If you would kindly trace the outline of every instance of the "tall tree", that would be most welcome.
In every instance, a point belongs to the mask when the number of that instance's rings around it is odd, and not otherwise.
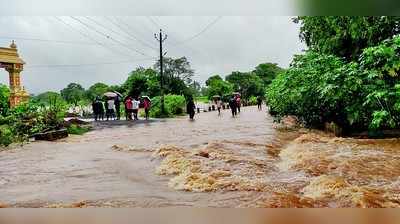
[[[214,79],[210,81],[207,90],[207,95],[210,100],[211,98],[212,100],[213,96],[218,95],[222,97],[229,95],[233,92],[233,84],[230,83],[221,79]]]
[[[49,105],[51,101],[52,102],[63,102],[65,103],[64,99],[62,97],[59,93],[50,91],[46,91],[48,92],[45,92],[33,97],[32,100],[45,105]]]
[[[231,74],[226,77],[226,81],[227,81],[233,84],[234,90],[239,92],[242,94],[242,98],[247,99],[248,99],[252,96],[260,96],[264,95],[264,87],[262,79],[252,72],[232,72]]]
[[[70,83],[67,87],[62,90],[61,91],[61,95],[67,102],[75,105],[76,106],[77,106],[79,102],[86,99],[85,96],[85,90],[80,84],[74,83]]]
[[[103,83],[96,83],[90,87],[89,88],[86,92],[87,97],[92,100],[96,98],[98,96],[102,97],[101,96],[108,91],[110,91],[110,87],[107,85]]]
[[[206,80],[206,85],[209,86],[213,80],[223,80],[221,76],[219,75],[215,75],[210,77]]]
[[[142,67],[140,67],[130,73],[127,80],[125,82],[122,86],[123,90],[124,88],[124,93],[131,96],[139,96],[144,93],[148,94],[147,93],[148,89],[148,82],[150,75],[154,74],[155,72],[154,70],[150,69],[146,69]]]
[[[263,82],[265,86],[269,85],[276,76],[284,70],[275,63],[264,63],[259,65],[258,65],[253,72],[254,73],[263,80]]]
[[[294,22],[300,24],[300,37],[302,41],[304,41],[309,48],[320,53],[336,55],[337,56],[346,58],[348,60],[356,60],[364,48],[374,46],[386,39],[391,38],[395,35],[400,33],[400,17],[396,16],[363,16],[365,17],[357,16],[302,16],[294,19]]]
[[[192,82],[192,78],[194,74],[194,70],[191,67],[189,62],[186,57],[183,57],[175,59],[167,57],[163,59],[164,67],[164,72],[166,84],[171,81],[179,79],[183,81],[187,84],[191,83]],[[154,66],[154,70],[160,71],[160,65],[159,60]]]

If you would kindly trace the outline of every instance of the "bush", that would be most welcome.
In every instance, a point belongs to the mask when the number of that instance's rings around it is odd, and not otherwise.
[[[365,49],[358,62],[346,63],[340,58],[333,56],[309,52],[304,55],[295,57],[290,69],[278,76],[269,87],[266,94],[271,114],[280,117],[287,115],[295,115],[309,127],[322,127],[325,122],[335,122],[346,130],[358,131],[365,130],[389,129],[400,128],[400,81],[399,77],[400,67],[400,36],[386,42],[378,46]]]
[[[199,96],[201,97],[196,97],[195,101],[196,101],[203,103],[209,103],[209,98],[206,96]]]
[[[81,135],[85,134],[85,133],[90,131],[90,127],[87,127],[79,126],[75,124],[71,124],[67,129],[69,134],[77,135]]]
[[[251,106],[257,105],[257,97],[253,96],[251,97],[250,97],[248,101],[248,105]]]
[[[14,140],[14,134],[12,129],[7,125],[1,125],[0,128],[0,145],[7,146],[11,144]]]
[[[179,95],[166,95],[164,98],[165,106],[165,110],[166,114],[164,115],[161,114],[160,97],[154,97],[152,100],[152,107],[150,111],[150,116],[159,118],[164,117],[173,117],[177,115],[181,115],[184,113],[184,109],[186,105],[184,97]]]
[[[40,106],[34,103],[30,103],[22,104],[17,107],[10,110],[8,112],[5,116],[0,116],[0,139],[1,137],[0,144],[6,146],[10,144],[10,142],[17,142],[26,141],[31,136],[38,133],[62,128],[65,108],[65,106],[54,101],[48,106]]]

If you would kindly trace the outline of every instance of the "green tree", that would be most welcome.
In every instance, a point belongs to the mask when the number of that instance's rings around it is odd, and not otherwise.
[[[206,86],[209,86],[213,80],[223,80],[221,76],[219,75],[215,75],[210,77],[206,80]]]
[[[58,93],[56,92],[49,91],[45,92],[33,97],[32,100],[34,102],[38,102],[36,103],[47,105],[47,106],[51,104],[51,102],[57,101],[58,102],[64,102],[64,100],[62,96]]]
[[[311,50],[325,54],[330,54],[345,58],[348,60],[356,60],[364,48],[374,46],[387,39],[391,38],[395,35],[400,33],[400,17],[396,16],[363,16],[365,17],[357,16],[302,16],[294,19],[295,22],[300,24],[300,37]]]
[[[88,99],[93,100],[98,96],[103,96],[103,94],[109,91],[110,91],[110,87],[107,85],[103,83],[95,83],[94,85],[90,86],[88,90],[86,91],[86,95]]]
[[[232,72],[231,74],[226,77],[226,82],[227,81],[233,84],[234,91],[240,92],[242,94],[242,98],[246,100],[247,100],[252,96],[260,96],[264,95],[264,89],[263,80],[254,73],[252,72]]]
[[[127,80],[125,82],[122,86],[124,90],[125,94],[132,96],[140,96],[140,95],[148,90],[147,81],[148,78],[147,71],[145,68],[140,67],[130,73]]]
[[[210,100],[211,98],[212,100],[213,96],[218,95],[222,97],[228,95],[232,94],[233,90],[233,84],[230,83],[221,79],[214,79],[210,81],[210,82],[207,89],[207,95]]]
[[[125,90],[122,85],[110,85],[109,87],[109,91],[115,91],[121,93],[123,93]]]
[[[165,94],[190,95],[191,91],[188,86],[193,83],[192,78],[194,74],[194,70],[191,67],[189,62],[186,57],[182,57],[177,59],[169,58],[164,58],[163,63],[164,61],[164,75],[163,80],[164,92]],[[154,69],[160,74],[160,65],[159,61],[154,65]]]
[[[10,91],[7,85],[0,84],[0,114],[4,114],[3,115],[8,112],[9,107],[9,101]]]
[[[74,83],[70,83],[67,87],[61,90],[61,95],[65,101],[66,100],[69,103],[74,104],[76,107],[79,103],[80,102],[86,100],[85,94],[85,90],[80,84]]]
[[[163,64],[165,79],[165,83],[167,84],[171,81],[177,80],[179,79],[183,81],[187,84],[191,83],[192,82],[192,78],[194,74],[194,70],[191,67],[189,62],[186,57],[183,57],[175,59],[166,57],[163,60]],[[154,66],[154,69],[159,72],[160,70],[160,63],[158,60],[157,62]]]
[[[264,63],[259,65],[258,65],[253,72],[255,74],[263,80],[263,82],[264,86],[268,86],[276,76],[284,70],[275,63]]]
[[[160,78],[156,71],[152,69],[151,68],[151,73],[150,71],[148,72],[147,87],[148,87],[147,92],[146,94],[151,97],[160,96],[161,93],[160,88]]]

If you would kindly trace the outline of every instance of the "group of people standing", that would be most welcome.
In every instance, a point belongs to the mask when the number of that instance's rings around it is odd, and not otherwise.
[[[108,97],[104,102],[100,97],[96,97],[95,101],[92,103],[92,107],[95,121],[104,120],[105,116],[107,121],[112,120],[121,120],[121,96],[116,96],[114,97]],[[151,100],[147,97],[143,97],[142,102],[139,97],[135,97],[127,96],[123,102],[125,109],[125,116],[126,120],[139,120],[138,117],[139,109],[144,107],[145,115],[145,119],[148,120],[149,118],[149,113],[151,106]]]
[[[228,103],[229,107],[230,108],[232,113],[232,117],[236,117],[241,111],[242,102],[240,94],[233,94]],[[190,120],[194,120],[196,106],[192,98],[190,98],[187,103],[186,108],[189,115]],[[222,115],[221,114],[221,110],[226,107],[224,107],[224,103],[219,96],[216,96],[213,102],[216,107],[218,112],[218,116]],[[261,112],[262,108],[263,98],[260,96],[256,99],[258,108]]]
[[[233,118],[234,117],[236,117],[239,113],[240,115],[241,103],[241,99],[240,95],[234,95],[234,97],[233,95],[229,101],[229,106],[231,110]]]

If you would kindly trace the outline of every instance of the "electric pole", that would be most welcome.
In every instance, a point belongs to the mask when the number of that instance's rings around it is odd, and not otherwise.
[[[154,34],[155,38],[155,39],[159,41],[160,49],[160,87],[161,97],[160,101],[161,107],[161,114],[163,115],[165,114],[164,95],[164,87],[163,66],[163,42],[167,39],[167,35],[163,35],[162,32],[161,28],[159,34],[160,35]]]

